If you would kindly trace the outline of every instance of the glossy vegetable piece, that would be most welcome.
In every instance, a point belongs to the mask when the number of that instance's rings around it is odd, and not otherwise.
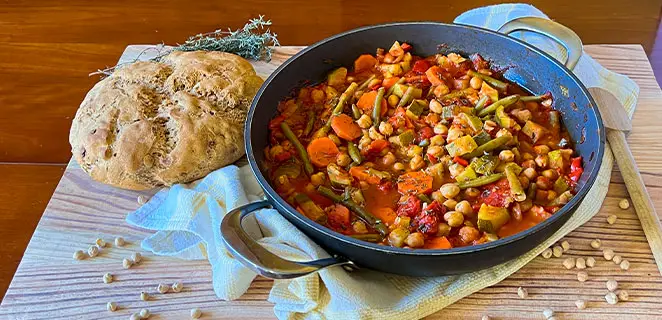
[[[548,166],[553,169],[560,169],[562,170],[565,166],[565,164],[563,156],[561,150],[553,150],[548,153]]]
[[[411,118],[413,119],[417,119],[420,117],[427,107],[427,101],[425,100],[414,99],[411,103],[407,108],[406,111],[406,115]]]
[[[358,86],[355,82],[352,82],[343,93],[340,97],[332,113],[333,117],[334,116],[341,114],[343,110],[345,105],[353,96]]]
[[[324,186],[318,187],[318,192],[324,196],[337,203],[340,203],[344,205],[353,212],[366,223],[379,232],[382,236],[386,236],[388,233],[388,227],[380,220],[375,217],[362,207],[358,205],[350,199],[345,198],[336,194],[330,189]]]
[[[461,156],[470,153],[478,148],[478,146],[471,136],[464,136],[455,140],[451,143],[445,146],[450,156],[454,157],[457,156]]]
[[[488,233],[494,233],[506,223],[510,218],[510,214],[506,208],[498,207],[491,206],[486,204],[482,204],[479,210],[478,215],[477,225],[479,230]]]
[[[472,188],[480,187],[488,184],[493,183],[503,178],[505,174],[499,173],[494,173],[496,174],[487,175],[479,177],[475,179],[463,182],[458,183],[458,185],[460,189]]]
[[[377,92],[373,106],[372,115],[373,126],[376,128],[379,126],[380,120],[382,113],[382,105],[385,100],[384,99],[385,88],[384,87],[380,87]]]
[[[290,129],[288,124],[284,121],[280,124],[282,132],[286,137],[292,144],[298,152],[300,158],[304,164],[304,168],[307,174],[310,175],[315,171],[310,160],[308,156],[308,153],[294,133]]]
[[[303,211],[306,216],[312,220],[322,224],[326,223],[328,218],[325,212],[306,195],[302,193],[297,193],[294,197],[296,202]]]
[[[301,173],[301,167],[299,164],[292,162],[288,162],[278,167],[274,172],[274,176],[276,179],[282,176],[285,176],[291,179],[298,178]]]
[[[470,166],[475,172],[480,174],[487,175],[492,174],[496,168],[499,162],[498,157],[489,155],[484,155],[480,157],[475,157],[470,164]]]
[[[370,77],[362,82],[357,89],[357,91],[362,91],[366,89],[371,82],[375,79],[376,79],[376,75],[372,74]]]
[[[341,67],[337,69],[336,69],[328,75],[327,80],[327,84],[331,86],[340,86],[344,85],[346,80],[348,71],[347,68]]]
[[[506,91],[507,87],[508,89],[508,84],[504,82],[478,72],[471,70],[470,69],[467,73],[469,76],[481,78],[484,81],[490,84],[491,86],[496,88],[501,91]]]
[[[491,136],[486,132],[485,131],[481,131],[474,135],[473,138],[475,142],[476,142],[478,146],[480,146],[492,140]]]
[[[311,161],[315,166],[320,167],[326,167],[331,163],[335,162],[337,157],[339,153],[339,150],[334,142],[330,138],[324,137],[313,140],[308,144],[307,151]]]
[[[421,171],[413,171],[404,174],[399,177],[397,184],[399,193],[405,195],[412,195],[429,193],[432,189],[433,177],[428,175]]]
[[[443,70],[438,66],[433,66],[428,69],[425,73],[428,80],[433,86],[437,86],[443,84],[445,84],[443,80],[439,77],[439,74],[443,73]]]
[[[354,120],[350,116],[343,114],[335,116],[331,119],[331,126],[336,135],[344,140],[351,141],[358,138],[362,135],[362,130]]]
[[[471,166],[465,168],[465,170],[455,177],[456,181],[459,183],[470,181],[477,179],[477,175],[475,171]]]
[[[568,190],[570,187],[565,177],[563,176],[559,176],[559,178],[555,181],[554,186],[554,191],[558,194],[560,194]]]
[[[336,186],[351,186],[353,179],[351,175],[335,163],[330,163],[327,167],[327,173],[332,184]]]
[[[545,134],[547,130],[542,126],[532,121],[527,121],[521,131],[527,136],[530,138],[533,143],[535,143]]]
[[[404,84],[404,83],[406,80],[407,79],[403,77],[399,79],[398,80],[393,86],[391,86],[385,95],[387,97],[394,93],[397,87],[400,85]],[[402,93],[407,89],[402,89],[402,88],[399,90],[403,90]],[[396,94],[400,98],[402,94],[398,95]],[[421,93],[422,95],[422,90]]]
[[[348,144],[348,152],[350,156],[354,163],[359,164],[361,164],[362,160],[362,156],[361,156],[359,148],[353,142],[349,141]]]
[[[481,110],[478,114],[478,116],[482,117],[492,113],[496,111],[496,109],[500,106],[507,107],[515,103],[519,100],[519,95],[512,95],[503,98],[495,102]]]
[[[486,104],[489,99],[489,97],[487,96],[483,96],[477,101],[474,107],[474,108],[475,113],[477,113],[483,109],[486,105]]]
[[[512,196],[516,201],[520,202],[525,201],[527,197],[525,192],[518,177],[518,175],[521,171],[523,169],[514,163],[510,163],[505,166],[504,171],[505,175],[508,180],[510,188],[510,192]]]
[[[490,99],[493,103],[494,102],[499,100],[499,92],[495,89],[491,87],[488,83],[484,81],[481,86],[481,88],[479,94]]]
[[[409,129],[398,135],[395,140],[399,145],[405,147],[412,143],[415,139],[415,134],[413,130]]]
[[[509,128],[513,127],[516,123],[515,122],[511,117],[507,115],[505,111],[505,106],[501,105],[497,107],[495,114],[495,118],[498,125],[504,128]]]
[[[498,148],[504,145],[513,138],[511,135],[503,135],[493,139],[479,146],[474,150],[470,153],[463,156],[463,158],[468,159],[484,154],[485,152],[489,152]]]
[[[376,98],[377,100],[378,91],[373,90],[373,91],[366,92],[358,99],[357,106],[366,113],[371,115],[375,104]],[[387,111],[387,104],[385,99],[381,99],[381,116],[385,115]]]
[[[460,115],[471,129],[475,132],[480,132],[483,126],[483,122],[477,117],[468,113],[464,112],[460,114]]]
[[[364,71],[370,70],[375,67],[377,63],[377,59],[372,56],[373,55],[367,54],[363,54],[358,57],[354,62],[354,72],[358,73]]]

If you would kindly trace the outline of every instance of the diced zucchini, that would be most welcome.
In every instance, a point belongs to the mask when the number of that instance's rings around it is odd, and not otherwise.
[[[393,94],[401,98],[402,97],[409,86],[404,84],[395,84],[394,87]],[[422,89],[414,87],[412,94],[413,99],[420,99],[422,96]]]
[[[402,66],[398,63],[394,64],[383,64],[379,65],[379,67],[382,72],[390,74],[392,76],[400,76],[403,72]]]
[[[451,106],[446,106],[442,107],[442,111],[441,116],[443,119],[450,119],[454,117],[455,116],[455,112],[456,106],[454,105],[449,105]]]
[[[471,152],[477,148],[478,146],[471,136],[464,136],[455,140],[451,143],[445,146],[448,152],[451,157],[460,156]]]
[[[561,194],[569,189],[569,185],[565,177],[561,176],[555,181],[554,188],[554,190],[556,193],[560,195]]]
[[[523,168],[515,163],[513,162],[509,162],[511,163],[507,163],[506,166],[512,168],[513,172],[517,175],[518,175],[522,172]]]
[[[286,176],[293,179],[298,177],[301,173],[301,166],[298,164],[293,162],[289,162],[282,165],[275,170],[274,175],[277,178],[282,176]]]
[[[515,126],[515,121],[509,116],[507,115],[505,111],[505,107],[503,105],[499,105],[496,110],[495,115],[496,121],[501,127],[506,128],[511,128],[514,124]]]
[[[471,166],[469,166],[464,169],[465,170],[454,178],[458,182],[463,182],[475,179],[477,178],[476,172],[474,170]]]
[[[398,135],[396,139],[395,140],[397,144],[403,147],[405,147],[412,143],[415,139],[415,134],[413,130],[409,129]]]
[[[296,202],[303,211],[306,216],[312,220],[322,224],[326,223],[327,219],[326,213],[306,195],[302,193],[297,193],[294,197]]]
[[[522,129],[522,133],[523,133],[529,137],[534,143],[536,142],[545,134],[546,130],[544,127],[531,121],[527,121]]]
[[[494,207],[483,203],[480,208],[478,214],[477,225],[479,230],[488,233],[496,233],[510,218],[507,208],[498,207]]]
[[[340,67],[329,74],[328,77],[327,81],[330,86],[341,86],[345,84],[346,79],[348,71],[345,67]]]
[[[492,102],[495,102],[499,100],[499,96],[498,91],[490,86],[487,82],[483,81],[479,94],[488,96]]]
[[[353,179],[351,175],[335,163],[332,163],[327,166],[327,172],[330,180],[334,185],[339,186],[351,186]]]
[[[548,153],[548,156],[549,160],[548,164],[551,169],[563,169],[564,167],[564,159],[562,155],[561,150],[553,150]]]
[[[566,191],[562,193],[558,196],[558,197],[552,200],[548,203],[548,206],[561,206],[566,204],[572,199],[573,195],[570,191]]]
[[[470,162],[470,167],[476,172],[480,174],[487,175],[494,173],[499,161],[497,156],[485,155],[479,157],[475,157],[471,163]]]
[[[423,112],[427,106],[427,104],[425,100],[414,99],[411,103],[407,108],[406,114],[411,118],[418,119],[419,117]]]
[[[483,122],[477,117],[468,113],[464,112],[460,114],[467,123],[470,128],[475,132],[477,132],[481,130],[483,125]]]
[[[492,138],[488,133],[484,131],[480,131],[479,133],[473,136],[474,141],[476,142],[478,146],[480,146],[490,141]]]

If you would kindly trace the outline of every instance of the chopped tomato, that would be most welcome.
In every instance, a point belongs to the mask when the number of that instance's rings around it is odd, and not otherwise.
[[[409,44],[407,43],[403,43],[402,42],[401,47],[403,50],[403,51],[407,52],[411,50],[412,50],[413,47]]]
[[[582,157],[581,156],[579,157],[573,158],[571,162],[569,178],[574,182],[576,183],[579,179],[582,173],[583,173],[583,169],[581,166]]]
[[[412,195],[408,197],[406,201],[399,206],[397,210],[397,216],[405,216],[413,218],[421,211],[421,200],[416,197]]]
[[[419,60],[415,62],[411,70],[418,74],[424,74],[430,67],[430,63],[426,60]]]
[[[291,158],[292,156],[292,154],[290,152],[286,151],[282,151],[274,156],[274,160],[275,160],[278,162],[282,162],[287,160]]]
[[[507,179],[502,179],[494,183],[485,186],[483,191],[480,196],[481,200],[486,204],[497,207],[506,207],[510,193],[509,183]]]
[[[390,181],[386,181],[386,182],[379,184],[378,187],[379,190],[385,193],[391,191],[393,188],[394,187],[392,182]]]
[[[417,229],[422,233],[431,235],[436,234],[438,230],[439,220],[442,219],[447,209],[436,200],[431,203],[418,215],[414,219],[415,224],[417,225]]]
[[[428,69],[425,73],[427,77],[427,78],[432,85],[437,86],[445,83],[443,81],[440,77],[439,74],[443,72],[441,68],[437,66],[433,66]]]
[[[431,138],[435,135],[434,130],[430,127],[426,126],[419,128],[418,136],[416,142],[420,142],[426,139],[430,139]]]
[[[365,156],[374,156],[378,155],[385,149],[390,145],[388,141],[382,139],[378,139],[372,141],[364,152]]]
[[[455,156],[453,159],[453,162],[460,164],[466,167],[467,166],[469,165],[468,161],[464,159],[459,156]]]
[[[280,124],[285,120],[285,116],[283,115],[279,115],[271,120],[269,123],[269,129],[273,131],[276,130],[280,130]]]

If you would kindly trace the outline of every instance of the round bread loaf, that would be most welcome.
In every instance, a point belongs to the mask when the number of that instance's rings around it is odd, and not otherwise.
[[[174,51],[157,62],[150,61],[134,63],[120,67],[110,76],[97,83],[86,96],[74,118],[69,137],[73,155],[83,169],[95,180],[121,188],[140,190],[148,189],[158,186],[189,182],[202,177],[214,170],[238,160],[244,153],[243,131],[245,118],[251,102],[263,81],[255,72],[249,62],[238,56],[229,53],[201,51],[189,52]]]

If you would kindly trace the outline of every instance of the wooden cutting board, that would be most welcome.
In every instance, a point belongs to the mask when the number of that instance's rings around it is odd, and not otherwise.
[[[124,220],[127,213],[138,208],[137,197],[154,193],[121,190],[94,182],[72,161],[64,174],[33,236],[0,308],[0,319],[87,319],[110,318],[125,319],[142,308],[149,308],[153,315],[150,319],[187,319],[192,307],[203,309],[205,319],[255,319],[274,318],[273,305],[266,301],[273,281],[259,277],[242,298],[236,301],[220,301],[212,290],[210,265],[205,261],[185,261],[164,257],[147,256],[142,264],[128,270],[122,269],[122,259],[139,250],[139,244],[150,232],[129,226]],[[662,278],[657,270],[641,227],[632,208],[625,210],[618,209],[618,202],[628,194],[616,167],[602,210],[593,219],[567,236],[572,248],[563,258],[544,259],[540,256],[501,283],[474,293],[428,318],[433,319],[478,319],[487,314],[497,319],[542,318],[542,309],[548,307],[556,311],[559,319],[575,319],[616,318],[621,319],[662,318]],[[629,76],[639,84],[641,92],[633,123],[634,129],[628,140],[658,211],[662,211],[662,143],[659,119],[662,119],[662,94],[642,47],[638,45],[588,45],[585,50],[607,68]],[[80,261],[72,260],[75,249],[86,249],[99,237],[110,241],[117,236],[123,236],[130,244],[123,248],[112,247],[104,250],[97,258]],[[588,269],[589,281],[582,283],[577,281],[577,270],[567,270],[561,266],[567,256],[594,256],[597,261],[596,268]],[[616,253],[632,262],[629,271],[622,271],[612,262],[603,260],[601,252],[591,248],[588,243],[595,238],[602,239],[603,246],[615,249]],[[272,61],[254,63],[259,74],[265,77],[302,47],[282,47],[277,49]],[[614,279],[629,292],[630,300],[609,306],[604,299],[607,279]],[[171,283],[178,280],[186,283],[183,293],[155,294],[158,283]],[[148,46],[129,46],[121,57],[121,62],[132,61],[140,54],[155,54],[154,48],[144,51]],[[106,312],[106,304],[109,300],[117,302],[121,308],[114,313]],[[110,284],[103,284],[102,275],[106,272],[114,273],[116,281]],[[530,296],[526,299],[518,298],[516,289],[520,286],[527,288]],[[588,301],[588,309],[578,310],[573,302],[579,298]],[[140,291],[153,292],[152,299],[146,302],[139,299]],[[619,217],[615,225],[608,225],[605,218],[612,213]]]

